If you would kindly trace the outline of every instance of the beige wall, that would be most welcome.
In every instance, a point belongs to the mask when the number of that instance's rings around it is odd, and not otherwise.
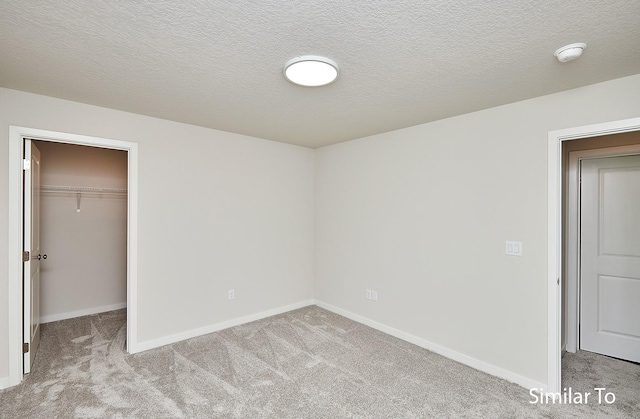
[[[138,344],[152,340],[312,299],[313,251],[313,201],[314,151],[309,149],[102,108],[6,89],[0,89],[0,268],[0,383],[8,374],[7,319],[8,137],[10,125],[93,136],[137,143],[139,160],[138,204]],[[226,299],[228,288],[235,288],[236,298],[231,302]]]
[[[41,265],[41,321],[45,322],[113,309],[126,304],[127,230],[127,196],[110,194],[81,194],[80,211],[77,213],[77,198],[75,193],[58,193],[42,192],[41,197],[41,216],[40,231],[42,252],[49,256]],[[122,151],[42,141],[35,141],[41,153],[41,184],[53,185],[127,189],[127,153]]]
[[[318,300],[539,383],[547,383],[547,189],[548,131],[640,116],[640,75],[624,78],[327,147],[316,150],[316,257],[314,297]],[[505,240],[523,241],[523,257],[505,256]],[[365,300],[366,288],[378,291],[378,303]]]

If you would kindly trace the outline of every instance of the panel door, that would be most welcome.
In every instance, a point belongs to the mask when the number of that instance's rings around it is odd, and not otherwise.
[[[41,165],[40,152],[31,140],[25,140],[25,157],[30,161],[29,168],[25,169],[24,178],[24,250],[28,251],[30,255],[29,260],[25,261],[23,282],[24,286],[24,330],[23,335],[24,343],[28,344],[28,351],[24,353],[23,370],[25,374],[31,371],[40,340],[40,264],[41,260],[40,237],[40,169]]]
[[[581,349],[640,363],[640,156],[626,156],[583,160],[581,166],[581,308],[580,341]]]

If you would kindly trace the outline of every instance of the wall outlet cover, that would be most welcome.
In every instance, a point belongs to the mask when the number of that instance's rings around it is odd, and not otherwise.
[[[508,255],[515,256],[522,256],[522,251],[523,247],[522,242],[514,241],[506,241],[506,249],[505,253]]]

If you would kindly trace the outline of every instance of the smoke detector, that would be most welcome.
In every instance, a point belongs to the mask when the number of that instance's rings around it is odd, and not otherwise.
[[[558,60],[558,61],[562,63],[574,60],[578,58],[582,55],[583,51],[586,47],[586,43],[574,43],[562,47],[556,50],[554,54]]]

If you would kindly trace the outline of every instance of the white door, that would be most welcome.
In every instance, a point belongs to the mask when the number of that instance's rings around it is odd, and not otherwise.
[[[582,185],[581,190],[581,305],[580,344],[581,349],[640,363],[640,156],[626,156],[583,160],[581,164]]]
[[[24,180],[24,250],[29,252],[29,258],[25,261],[23,273],[24,297],[24,330],[23,334],[24,352],[23,370],[25,374],[30,372],[33,364],[40,339],[40,326],[39,322],[40,312],[40,264],[42,256],[40,246],[40,152],[31,140],[25,140],[25,162],[30,162],[25,165]]]

